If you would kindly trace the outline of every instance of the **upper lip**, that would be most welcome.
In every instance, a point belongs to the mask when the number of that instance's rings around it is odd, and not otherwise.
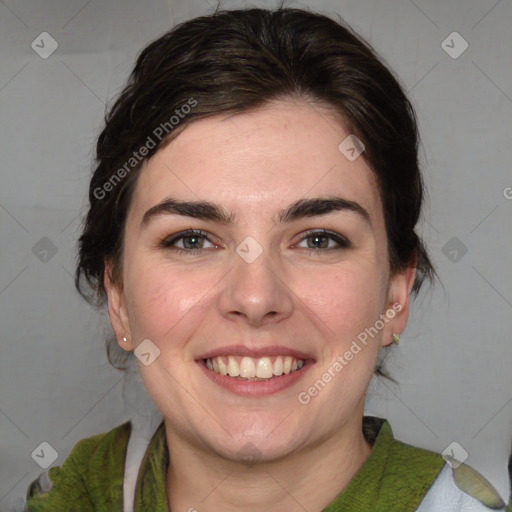
[[[254,358],[277,355],[291,356],[298,359],[314,359],[312,355],[295,349],[280,345],[273,345],[250,348],[244,345],[228,345],[219,347],[210,350],[197,356],[195,360],[208,359],[218,356],[226,356],[231,355],[244,356]]]

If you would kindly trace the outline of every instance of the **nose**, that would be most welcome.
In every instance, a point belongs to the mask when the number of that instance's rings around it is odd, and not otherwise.
[[[250,325],[259,326],[269,322],[278,322],[290,316],[293,310],[293,292],[290,288],[282,265],[276,264],[276,258],[272,258],[268,250],[264,249],[253,261],[249,258],[245,258],[242,252],[233,254],[233,267],[226,277],[225,285],[220,302],[221,313],[227,317],[243,317]]]

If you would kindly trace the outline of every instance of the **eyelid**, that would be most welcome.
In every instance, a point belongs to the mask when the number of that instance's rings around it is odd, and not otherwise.
[[[333,240],[338,244],[338,247],[323,250],[307,249],[311,252],[328,252],[337,249],[347,249],[353,246],[352,242],[345,236],[340,233],[320,228],[303,231],[305,232],[300,233],[301,238],[298,243],[299,243],[305,240],[310,236],[317,234],[317,235],[324,236]]]
[[[215,242],[210,239],[210,235],[205,231],[198,229],[191,228],[186,230],[179,232],[173,234],[165,237],[159,241],[158,246],[164,248],[169,248],[180,239],[195,236],[199,236],[203,237],[211,243],[217,245]],[[201,251],[203,249],[183,249],[177,248],[175,249],[187,252],[197,251],[197,250]]]

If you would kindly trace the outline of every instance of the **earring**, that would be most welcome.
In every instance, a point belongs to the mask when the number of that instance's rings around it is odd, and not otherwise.
[[[122,338],[123,342],[127,343],[128,341],[126,337],[124,337]]]
[[[393,333],[393,342],[397,344],[398,346],[400,339],[399,334]]]

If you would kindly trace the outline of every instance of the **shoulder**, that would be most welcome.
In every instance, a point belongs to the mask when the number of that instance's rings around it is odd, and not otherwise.
[[[381,436],[387,447],[385,465],[386,469],[383,481],[386,487],[393,490],[394,500],[403,495],[414,495],[410,505],[417,500],[413,509],[419,512],[474,512],[505,511],[505,504],[492,484],[479,473],[468,465],[460,462],[453,458],[441,455],[432,451],[411,445],[394,438],[390,426],[387,422],[383,422],[376,443],[376,447]]]
[[[131,423],[127,422],[106,433],[98,434],[81,440],[77,442],[61,466],[55,466],[43,473],[29,485],[26,494],[26,511],[31,512],[51,510],[95,510],[98,504],[98,499],[105,502],[114,501],[122,496],[123,463],[131,429]]]
[[[505,511],[505,504],[490,482],[474,469],[464,463],[453,467],[448,463],[446,463],[421,503],[416,512],[474,512]]]

